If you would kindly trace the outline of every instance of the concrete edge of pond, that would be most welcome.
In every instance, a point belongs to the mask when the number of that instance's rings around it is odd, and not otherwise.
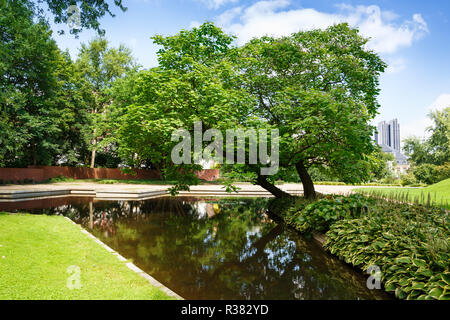
[[[167,287],[145,272],[131,262],[127,262],[127,259],[121,255],[116,251],[107,245],[84,228],[81,225],[77,224],[68,217],[63,217],[71,223],[79,227],[80,227],[81,231],[87,235],[104,248],[109,252],[116,256],[121,262],[125,262],[125,265],[131,270],[148,281],[151,285],[159,289],[165,293],[169,296],[176,298],[178,300],[185,300],[185,299]]]
[[[66,196],[71,197],[92,197],[96,200],[145,200],[170,195],[169,191],[164,188],[157,190],[149,190],[145,191],[133,190],[114,190],[96,189],[64,188],[66,189],[30,190],[20,190],[15,189],[9,190],[0,190],[0,202],[12,202],[28,200],[35,200],[40,199]],[[178,196],[194,196],[205,197],[209,196],[216,197],[272,197],[272,194],[264,190],[241,190],[236,193],[229,193],[224,190],[213,190],[206,188],[179,192]],[[303,193],[301,190],[285,190],[294,195],[299,195]]]

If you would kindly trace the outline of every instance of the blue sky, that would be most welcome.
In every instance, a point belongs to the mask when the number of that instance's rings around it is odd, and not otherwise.
[[[314,28],[325,28],[331,24],[346,21],[355,27],[359,27],[362,34],[372,38],[369,44],[370,48],[378,52],[389,65],[387,72],[381,76],[380,113],[374,122],[399,118],[402,139],[410,135],[424,136],[425,128],[430,124],[426,117],[431,109],[442,108],[450,104],[450,0],[360,0],[269,0],[263,1],[253,0],[123,0],[128,9],[125,13],[115,9],[116,18],[106,17],[101,20],[101,25],[106,31],[106,36],[113,46],[124,44],[131,48],[136,59],[145,68],[156,66],[156,47],[149,38],[153,35],[158,34],[170,35],[199,24],[205,21],[212,21],[238,37],[237,44],[241,44],[253,37],[267,34],[277,36]],[[68,34],[60,36],[53,34],[61,49],[69,49],[71,55],[75,58],[81,42],[87,42],[95,36],[94,31],[83,31],[78,40]],[[68,26],[53,26],[55,31],[61,29],[68,30]]]

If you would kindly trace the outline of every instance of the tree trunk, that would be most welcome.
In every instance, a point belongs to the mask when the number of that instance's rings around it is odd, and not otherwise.
[[[96,149],[96,145],[97,141],[96,136],[96,128],[94,128],[93,133],[93,138],[91,143],[92,143],[91,161],[90,168],[94,168],[95,167]],[[94,112],[96,113],[96,109]]]
[[[292,197],[290,194],[280,189],[273,184],[267,181],[266,177],[259,175],[258,174],[257,183],[257,184],[261,186],[263,188],[268,191],[277,198],[285,198]]]
[[[91,158],[90,168],[94,168],[95,167],[95,163],[96,151],[95,147],[92,149]]]
[[[314,185],[312,180],[308,172],[303,163],[304,162],[299,162],[295,165],[303,186],[304,196],[305,198],[310,199],[315,199],[316,195]]]

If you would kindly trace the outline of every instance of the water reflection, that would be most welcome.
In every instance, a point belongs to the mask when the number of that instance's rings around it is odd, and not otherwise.
[[[386,299],[391,297],[381,291],[371,291],[366,288],[366,277],[328,254],[313,240],[307,240],[267,217],[267,199],[216,199],[202,200],[187,198],[161,198],[144,201],[94,201],[87,199],[72,199],[56,207],[35,210],[34,213],[58,214],[65,215],[88,228],[103,241],[167,286],[187,299]]]

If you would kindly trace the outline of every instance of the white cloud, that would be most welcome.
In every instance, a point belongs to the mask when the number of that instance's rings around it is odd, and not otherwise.
[[[439,97],[427,108],[431,111],[432,110],[442,110],[447,107],[450,107],[450,94],[446,93],[439,95]]]
[[[401,138],[402,140],[408,137],[414,136],[419,137],[425,138],[429,137],[429,132],[427,132],[426,128],[430,127],[433,123],[428,117],[424,115],[423,117],[404,123],[400,123],[400,128]]]
[[[226,4],[231,3],[235,3],[239,1],[240,0],[199,0],[202,2],[207,5],[208,8],[213,9],[217,9]]]
[[[236,7],[231,9],[230,9],[221,14],[218,18],[217,16],[216,22],[218,25],[223,26],[229,25],[233,20],[241,14],[243,8],[241,7]]]
[[[188,29],[197,28],[201,26],[201,23],[198,21],[192,21],[189,26]]]
[[[135,49],[137,44],[137,40],[136,38],[132,38],[127,41],[127,45],[132,49]]]
[[[426,138],[430,136],[430,132],[425,129],[433,125],[433,121],[428,117],[429,111],[441,110],[445,108],[450,106],[450,94],[444,93],[437,97],[434,102],[429,105],[423,112],[423,117],[413,120],[401,125],[401,135],[403,139],[409,136],[417,136]]]
[[[400,72],[405,69],[407,64],[405,60],[406,59],[404,59],[400,57],[395,57],[397,58],[390,58],[386,59],[388,66],[385,72],[387,73],[385,74],[392,74]]]
[[[383,11],[377,6],[361,6],[339,5],[336,13],[322,12],[312,8],[290,9],[291,0],[271,0],[269,1],[259,1],[244,9],[241,7],[229,10],[225,12],[217,18],[217,22],[228,31],[237,35],[239,44],[243,44],[253,38],[265,35],[280,36],[287,35],[302,30],[309,30],[317,28],[325,28],[337,23],[347,22],[354,27],[358,27],[363,35],[371,38],[368,47],[380,53],[392,53],[403,47],[409,47],[418,39],[428,32],[427,24],[420,14],[414,14],[410,20],[398,22],[398,15],[390,11]]]

